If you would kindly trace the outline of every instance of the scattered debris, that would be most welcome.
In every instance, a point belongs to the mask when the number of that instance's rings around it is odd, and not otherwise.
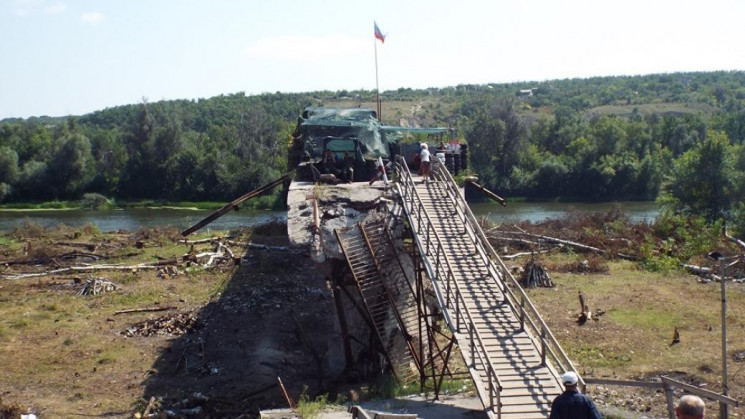
[[[590,258],[575,262],[568,265],[563,268],[566,272],[577,273],[609,273],[609,267],[607,262],[597,257],[590,257]]]
[[[114,291],[120,288],[120,287],[113,283],[102,278],[93,278],[86,280],[78,294],[81,295],[98,295]]]
[[[162,316],[156,319],[147,320],[137,323],[131,327],[119,333],[126,337],[140,336],[147,337],[158,335],[180,336],[200,327],[201,323],[193,313],[178,313],[178,314]]]

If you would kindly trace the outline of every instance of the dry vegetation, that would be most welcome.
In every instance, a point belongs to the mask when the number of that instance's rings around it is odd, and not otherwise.
[[[190,247],[179,243],[177,230],[161,229],[102,235],[93,228],[47,230],[30,224],[0,238],[0,261],[6,262],[0,271],[0,406],[0,412],[12,415],[30,409],[47,417],[97,416],[128,417],[143,410],[150,396],[157,396],[156,408],[194,408],[178,402],[188,398],[216,418],[283,404],[279,391],[273,385],[279,373],[292,394],[299,395],[304,384],[315,385],[318,376],[316,355],[301,343],[292,315],[308,326],[315,348],[324,348],[332,327],[334,306],[311,262],[301,254],[248,249],[241,260],[241,268],[226,263],[211,269],[180,265],[178,274],[159,274],[158,270],[76,272],[22,279],[7,279],[13,275],[87,263],[149,263],[183,257]],[[717,392],[721,390],[719,283],[703,283],[681,271],[654,273],[641,269],[637,263],[605,255],[593,255],[565,248],[552,253],[536,255],[536,259],[547,268],[556,287],[529,289],[529,294],[571,358],[586,377],[640,380],[655,380],[663,373]],[[519,228],[534,233],[576,241],[622,253],[632,253],[650,226],[629,224],[621,217],[609,214],[586,217],[575,216],[538,225],[520,224]],[[728,283],[728,303],[730,395],[745,403],[745,287]],[[617,387],[591,387],[589,391],[608,414],[610,405],[655,417],[665,417],[664,395],[659,392]],[[242,235],[269,245],[286,245],[284,225],[271,225]],[[119,286],[117,290],[99,295],[77,295],[87,278],[99,276]],[[592,311],[606,314],[581,326],[577,324],[580,290]],[[176,307],[165,311],[113,314],[123,309]],[[532,257],[525,256],[506,262],[512,266],[524,266]],[[527,250],[513,243],[499,245],[510,253]],[[680,330],[680,343],[671,344],[675,326]],[[298,313],[294,307],[303,307],[308,313]],[[91,251],[84,244],[96,244]],[[210,402],[199,402],[204,395]]]
[[[642,249],[645,243],[655,251],[655,239],[651,239],[653,225],[631,223],[616,211],[588,215],[574,214],[560,220],[549,220],[538,224],[524,223],[517,226],[492,227],[489,234],[493,237],[505,237],[504,231],[517,229],[526,233],[570,240],[605,250],[603,254],[565,246],[542,243],[538,246],[506,240],[494,239],[495,244],[506,253],[540,251],[554,246],[554,251],[547,254],[537,254],[533,257],[548,269],[556,285],[552,288],[535,288],[528,290],[529,295],[561,344],[580,371],[587,377],[626,380],[659,381],[659,375],[666,375],[717,392],[722,391],[720,284],[702,280],[679,269],[662,272],[651,272],[641,267]],[[728,286],[728,362],[730,395],[743,403],[745,398],[745,286],[741,283],[729,281]],[[588,390],[601,405],[620,407],[658,417],[666,417],[665,396],[661,391],[619,387],[597,386]],[[578,296],[581,291],[591,312],[603,314],[581,325],[577,321],[581,310]],[[530,255],[507,262],[508,266],[521,267],[531,260]],[[736,254],[739,250],[724,240],[718,246],[728,254]],[[713,266],[702,254],[691,258],[702,265]],[[680,334],[680,342],[672,344],[676,326]],[[619,259],[617,254],[630,255],[634,261]],[[717,410],[717,403],[709,402],[710,409]],[[736,278],[742,277],[741,272],[735,271]]]
[[[334,330],[312,316],[317,312],[334,310],[323,287],[323,279],[312,275],[312,262],[296,252],[233,248],[242,263],[238,268],[230,260],[209,269],[181,260],[192,246],[177,242],[181,237],[175,229],[155,229],[102,235],[92,227],[45,229],[29,224],[0,239],[0,405],[6,412],[33,411],[45,417],[101,416],[132,417],[133,412],[142,412],[151,396],[156,397],[155,409],[201,409],[202,414],[223,417],[226,411],[257,413],[257,406],[270,407],[283,403],[276,385],[276,375],[281,373],[296,398],[305,383],[314,385],[316,369],[311,356],[294,338],[294,325],[312,321],[325,333]],[[92,263],[132,265],[156,263],[178,259],[178,265],[155,270],[74,272],[17,279],[18,275]],[[256,240],[265,245],[287,245],[285,225],[270,225],[239,233],[235,240]],[[118,289],[97,295],[80,295],[81,289],[90,277],[104,279],[116,285]],[[297,303],[304,306],[313,301],[303,313],[290,313]],[[196,245],[196,251],[211,250],[211,243]],[[184,405],[183,399],[194,399],[194,405]],[[149,311],[116,313],[141,308]],[[83,250],[88,243],[95,249]]]

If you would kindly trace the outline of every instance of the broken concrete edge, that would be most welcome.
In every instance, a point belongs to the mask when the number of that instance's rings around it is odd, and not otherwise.
[[[385,196],[392,192],[392,188],[371,186],[366,182],[332,185],[309,182],[293,182],[290,186],[287,199],[288,213],[287,229],[289,239],[292,245],[305,247],[310,249],[311,258],[318,263],[322,263],[327,259],[343,259],[343,255],[333,230],[348,228],[358,223],[364,223],[367,219],[376,215],[382,206],[389,205],[391,201]]]

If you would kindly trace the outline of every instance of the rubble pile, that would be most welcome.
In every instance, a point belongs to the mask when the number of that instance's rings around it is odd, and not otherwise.
[[[140,336],[147,337],[159,335],[172,336],[180,336],[200,327],[201,323],[194,313],[177,313],[162,316],[156,319],[150,319],[137,323],[119,333],[123,336],[128,337]]]
[[[106,293],[112,292],[120,288],[120,287],[113,283],[102,278],[92,278],[87,280],[86,280],[78,294],[81,295],[98,295]]]

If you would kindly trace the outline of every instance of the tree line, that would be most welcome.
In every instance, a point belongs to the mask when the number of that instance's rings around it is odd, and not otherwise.
[[[420,116],[424,125],[446,125],[470,145],[471,166],[487,187],[508,196],[586,200],[654,199],[661,196],[680,210],[705,213],[708,218],[741,212],[745,166],[745,72],[710,72],[557,80],[532,83],[489,84],[423,89],[400,89],[382,92],[383,102],[429,103]],[[225,201],[276,178],[287,169],[286,150],[298,116],[306,106],[363,103],[373,100],[374,91],[359,90],[289,94],[279,93],[248,96],[240,93],[207,99],[164,101],[114,107],[84,115],[60,118],[40,117],[0,120],[0,202],[77,199],[83,194],[92,192],[119,199],[204,200]],[[396,126],[397,121],[383,121]]]

